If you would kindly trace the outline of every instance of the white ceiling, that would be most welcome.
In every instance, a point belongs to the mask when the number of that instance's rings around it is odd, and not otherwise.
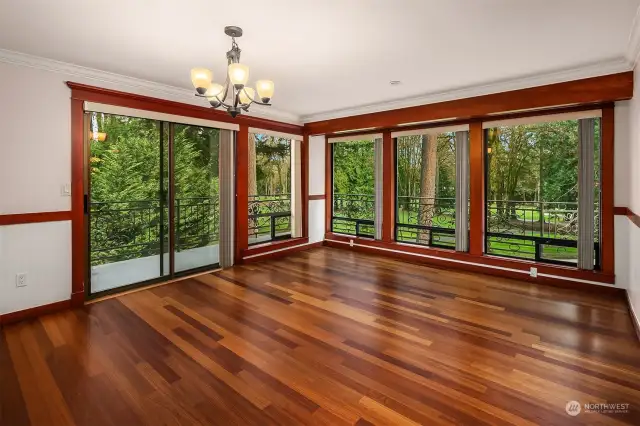
[[[224,54],[230,48],[230,39],[222,33],[225,25],[240,25],[246,34],[237,41],[243,51],[242,61],[251,67],[251,80],[266,78],[275,80],[274,108],[294,114],[307,120],[350,114],[349,108],[503,82],[530,76],[584,68],[595,74],[598,68],[611,69],[610,64],[625,64],[629,37],[640,0],[262,0],[222,1],[200,0],[0,0],[0,48],[34,55],[187,89],[191,88],[189,70],[196,65],[211,68],[217,81],[222,79],[226,62]],[[402,85],[390,86],[389,80],[402,80]]]

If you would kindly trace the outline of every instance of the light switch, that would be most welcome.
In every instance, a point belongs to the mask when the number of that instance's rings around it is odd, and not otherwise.
[[[61,195],[64,196],[71,196],[71,184],[63,184],[61,187]]]

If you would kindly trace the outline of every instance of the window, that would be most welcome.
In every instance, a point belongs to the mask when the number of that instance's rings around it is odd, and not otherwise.
[[[468,126],[461,126],[454,128],[446,128],[399,132],[392,134],[396,139],[396,214],[395,235],[396,241],[407,243],[466,251],[468,234]]]
[[[331,224],[332,232],[371,238],[375,238],[375,160],[375,142],[371,139],[333,142],[330,138],[332,153],[333,208]]]
[[[250,133],[249,138],[249,147],[248,151],[249,163],[248,190],[249,198],[248,202],[249,210],[249,245],[259,244],[271,241],[292,238],[292,230],[292,187],[293,168],[292,157],[292,140],[261,133]]]
[[[533,260],[543,262],[572,265],[587,269],[597,268],[599,263],[599,236],[600,120],[599,111],[582,113],[577,117],[541,117],[484,124],[487,150],[486,164],[487,182],[485,251],[489,254]],[[584,259],[587,264],[580,264],[579,259]]]

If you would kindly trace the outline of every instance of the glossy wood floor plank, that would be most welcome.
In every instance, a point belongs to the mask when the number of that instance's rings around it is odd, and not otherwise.
[[[481,275],[435,269],[376,256],[320,247],[281,259],[245,265],[114,298],[79,309],[4,327],[0,336],[0,426],[99,425],[282,425],[305,424],[332,425],[428,425],[640,424],[640,348],[623,298],[559,289]],[[564,410],[570,400],[586,403],[629,403],[629,413],[582,413],[572,418]]]

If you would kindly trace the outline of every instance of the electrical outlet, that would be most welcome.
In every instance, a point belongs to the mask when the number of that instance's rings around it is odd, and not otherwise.
[[[535,267],[531,267],[530,270],[530,276],[535,278],[536,276],[537,278],[537,268]]]
[[[354,245],[354,240],[351,239],[349,245],[350,243],[350,247],[353,247]]]
[[[27,286],[27,274],[25,273],[19,273],[17,274],[16,275],[16,287],[23,287]]]

